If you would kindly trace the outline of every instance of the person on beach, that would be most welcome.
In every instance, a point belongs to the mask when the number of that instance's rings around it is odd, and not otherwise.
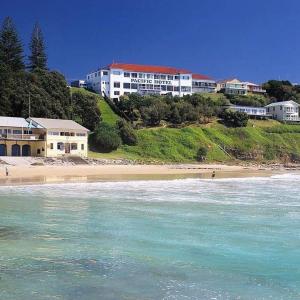
[[[214,170],[212,173],[212,179],[214,179],[216,175],[216,172]]]
[[[6,176],[9,176],[9,172],[8,167],[5,168],[6,174]]]

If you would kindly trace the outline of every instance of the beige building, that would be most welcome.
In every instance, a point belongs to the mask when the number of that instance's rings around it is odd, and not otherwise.
[[[226,94],[235,95],[260,94],[266,93],[266,90],[263,89],[262,86],[254,83],[239,81],[241,80],[234,78],[236,79],[232,79],[219,81],[217,83],[216,91],[220,91]]]
[[[37,118],[29,118],[26,120],[22,118],[6,117],[0,117],[0,156],[33,156],[48,157],[71,156],[76,156],[87,157],[88,151],[88,133],[90,131],[72,120]]]

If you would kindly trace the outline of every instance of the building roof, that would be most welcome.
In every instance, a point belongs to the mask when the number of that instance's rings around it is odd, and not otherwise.
[[[72,130],[89,131],[88,129],[84,127],[72,120],[58,119],[37,118],[36,118],[32,117],[27,119],[29,120],[28,121],[32,120],[35,124],[36,123],[43,128],[48,129],[55,129]]]
[[[208,76],[200,74],[192,74],[192,78],[198,80],[211,80],[213,79]]]
[[[176,75],[177,74],[191,74],[192,72],[188,70],[184,69],[177,68],[164,66],[143,65],[136,64],[115,63],[113,63],[107,66],[108,69],[121,69],[127,71],[139,72],[152,73],[159,73]]]
[[[0,127],[28,127],[28,123],[24,118],[14,117],[10,117],[0,116]]]
[[[268,105],[265,107],[272,107],[281,105],[285,106],[283,105],[289,105],[300,106],[299,104],[292,100],[287,101],[275,102]]]

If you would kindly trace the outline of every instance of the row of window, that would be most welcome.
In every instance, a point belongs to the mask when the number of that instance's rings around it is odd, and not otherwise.
[[[182,92],[191,92],[191,87],[187,86],[181,86],[181,89],[180,88],[179,86],[161,85],[144,84],[140,84],[132,83],[133,84],[127,83],[123,83],[123,87],[124,89],[128,89],[145,90],[161,91],[178,92],[181,90],[181,91]],[[120,96],[120,91],[114,91],[114,95],[118,96],[119,94]]]
[[[66,147],[64,143],[60,142],[58,142],[56,146],[57,150],[61,150],[61,151],[65,150],[65,146]],[[70,146],[70,150],[78,150],[78,144],[76,143],[71,143]],[[53,150],[54,148],[54,143],[50,143],[50,149]],[[84,144],[81,144],[81,150],[84,150]]]
[[[128,72],[124,72],[124,77],[131,78],[152,79],[172,80],[179,80],[180,78],[184,80],[190,80],[191,77],[188,75],[172,75],[144,73]],[[90,79],[95,78],[101,76],[101,72],[99,71],[97,72],[96,72],[87,76],[87,79]],[[119,76],[123,74],[122,73],[121,71],[113,70],[111,74]],[[108,71],[102,71],[102,75],[104,76],[108,75]]]
[[[16,129],[17,130],[5,129],[0,129],[0,134],[13,134],[22,135],[22,130]],[[25,135],[28,134],[32,134],[32,131],[30,130],[23,130],[23,134]]]
[[[76,136],[74,135],[79,136],[86,136],[86,134],[85,133],[81,133],[67,132],[58,132],[50,131],[49,130],[48,135],[57,136]]]
[[[216,84],[215,83],[203,82],[197,81],[193,81],[192,83],[194,87],[216,87]]]

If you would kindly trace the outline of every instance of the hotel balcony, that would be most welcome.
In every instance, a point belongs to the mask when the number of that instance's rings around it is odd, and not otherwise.
[[[45,139],[45,135],[43,134],[0,134],[0,140],[12,140],[29,141],[44,141]]]

